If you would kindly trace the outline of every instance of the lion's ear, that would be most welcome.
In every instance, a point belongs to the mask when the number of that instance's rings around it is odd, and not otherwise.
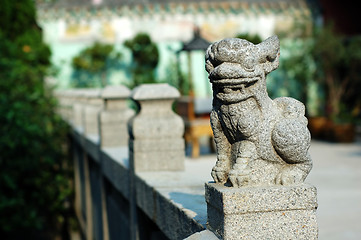
[[[214,58],[214,54],[212,52],[212,48],[213,44],[211,45],[207,48],[207,50],[205,56],[205,68],[208,73],[210,73],[214,68],[213,63],[212,65],[212,61]]]
[[[262,42],[257,45],[259,49],[259,62],[264,65],[263,66],[264,69],[266,73],[267,74],[274,70],[278,68],[279,64],[280,48],[280,42],[277,36],[275,35],[268,38]]]
[[[213,71],[214,67],[210,60],[206,60],[205,64],[205,68],[206,70],[209,74]]]

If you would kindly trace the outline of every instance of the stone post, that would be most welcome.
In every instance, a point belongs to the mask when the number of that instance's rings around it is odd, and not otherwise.
[[[84,108],[86,104],[87,100],[86,96],[86,92],[90,90],[88,89],[77,89],[74,94],[73,101],[73,106],[72,110],[73,112],[72,117],[73,115],[73,119],[72,123],[75,128],[79,129],[84,130]]]
[[[312,161],[308,150],[310,146],[311,137],[307,127],[307,122],[304,105],[297,100],[287,97],[272,99],[267,95],[266,78],[268,74],[279,66],[280,44],[277,36],[273,36],[256,45],[243,39],[230,38],[213,43],[208,49],[206,55],[206,66],[213,91],[213,108],[211,114],[211,123],[217,150],[217,161],[211,172],[214,182],[205,184],[208,220],[207,227],[216,234],[219,238],[227,240],[248,239],[318,239],[318,230],[316,218],[317,200],[316,187],[303,183],[312,167]]]
[[[66,119],[65,114],[66,104],[65,95],[64,91],[61,91],[57,90],[59,91],[54,91],[53,96],[57,99],[58,103],[57,110],[56,108],[56,113],[62,117],[64,119]]]
[[[75,126],[73,127],[78,129],[82,128],[82,114],[81,95],[80,97],[81,93],[79,92],[77,92],[76,96],[74,96],[73,110],[73,114],[72,125]]]
[[[60,104],[62,107],[61,115],[65,121],[70,122],[71,120],[70,111],[72,108],[72,104],[71,100],[72,92],[71,90],[65,90],[64,92],[63,90],[61,101],[60,99]]]
[[[183,137],[184,131],[184,124],[182,118],[172,111],[172,104],[180,95],[177,89],[167,84],[143,84],[133,90],[131,97],[138,105],[140,109],[139,113],[129,122],[129,132],[130,136],[129,147],[130,164],[134,167],[134,171],[164,171],[168,170],[172,171],[183,170],[185,154],[184,149],[185,146]]]
[[[67,90],[62,90],[55,92],[59,102],[60,111],[60,115],[62,116],[64,120],[71,124],[74,122],[74,105],[77,101],[81,90],[77,89],[71,89]]]
[[[77,102],[80,96],[81,90],[82,89],[71,89],[66,91],[68,92],[67,97],[68,95],[67,102],[68,106],[67,111],[68,123],[73,124],[74,122],[74,117],[75,119],[74,112],[74,106]]]
[[[84,107],[84,134],[89,136],[90,135],[97,135],[99,130],[98,129],[99,125],[98,120],[98,115],[101,110],[103,105],[103,101],[101,97],[101,90],[99,89],[92,89],[87,91],[85,95],[86,101],[86,103]]]
[[[134,111],[127,106],[127,100],[130,96],[130,91],[127,87],[123,86],[107,86],[102,92],[101,98],[102,97],[104,106],[102,111],[100,113],[100,132],[99,134],[101,147],[111,147],[128,146],[128,134],[127,123],[130,118],[134,115]]]

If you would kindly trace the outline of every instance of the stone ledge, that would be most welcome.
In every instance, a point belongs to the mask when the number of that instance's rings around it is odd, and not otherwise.
[[[198,232],[190,236],[183,240],[219,240],[219,238],[214,235],[214,233],[208,230],[204,230],[200,232]]]
[[[160,189],[148,184],[145,180],[138,176],[136,176],[135,182],[135,186],[137,206],[151,219],[152,219],[165,235],[170,239],[183,239],[197,232],[203,231],[205,228],[201,223],[196,220],[194,216],[190,216],[192,211],[186,208],[182,207],[176,202],[166,193]],[[188,197],[192,197],[190,193]],[[177,191],[182,191],[181,189]]]
[[[201,174],[198,171],[200,166],[207,164],[209,170],[215,161],[213,159],[210,163],[199,160],[193,161],[188,160],[186,163],[187,168],[183,171],[140,172],[135,174],[135,189],[137,197],[137,206],[152,219],[167,237],[171,239],[182,239],[205,229],[206,219],[206,205],[204,201],[204,179],[211,180],[204,177],[209,175],[208,170]],[[84,136],[81,131],[74,130],[73,133],[74,140],[79,143],[84,149],[85,153],[92,156],[91,160],[101,164],[103,176],[107,178],[117,191],[123,195],[129,202],[130,198],[130,184],[128,147],[100,148],[96,136]],[[184,199],[185,195],[187,202],[192,202],[192,206],[185,204]],[[168,156],[169,161],[172,161],[172,157]],[[94,154],[97,149],[100,154]],[[191,180],[188,176],[192,176]],[[201,197],[202,201],[198,201]]]
[[[85,137],[84,138],[84,146],[87,150],[88,155],[92,157],[94,161],[100,164],[101,159],[100,158],[99,140],[99,136],[95,134],[93,134]]]
[[[115,188],[127,199],[129,199],[130,191],[130,183],[128,155],[128,149],[125,147],[120,147],[116,148],[106,148],[102,149],[101,153],[102,169],[104,175]]]

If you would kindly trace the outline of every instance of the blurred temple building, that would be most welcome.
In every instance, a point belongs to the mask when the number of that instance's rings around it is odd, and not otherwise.
[[[264,39],[272,35],[276,34],[281,38],[297,35],[297,26],[311,29],[313,24],[319,20],[319,13],[317,1],[307,0],[211,0],[207,1],[191,0],[37,0],[38,13],[38,21],[44,32],[45,41],[50,45],[53,53],[53,61],[60,69],[57,79],[59,87],[64,88],[69,87],[69,81],[71,74],[71,59],[84,48],[96,41],[114,44],[123,54],[122,60],[124,69],[131,63],[131,56],[128,50],[122,46],[124,41],[132,38],[140,32],[149,34],[152,40],[157,43],[160,54],[160,60],[157,71],[157,78],[161,81],[171,80],[178,77],[177,65],[180,65],[180,72],[192,79],[192,85],[195,96],[207,97],[211,92],[204,66],[204,50],[179,51],[195,37],[195,29],[198,29],[201,38],[208,42],[212,42],[228,37],[235,37],[240,34],[257,35]],[[125,69],[111,73],[111,83],[126,83],[130,76]],[[193,64],[188,64],[189,60]]]

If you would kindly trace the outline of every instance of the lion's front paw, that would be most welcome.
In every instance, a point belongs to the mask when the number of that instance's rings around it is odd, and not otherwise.
[[[240,187],[245,186],[249,184],[249,176],[247,175],[242,175],[238,174],[230,173],[229,178],[231,183],[233,187]]]
[[[240,187],[248,185],[250,183],[250,179],[249,175],[250,173],[247,169],[234,167],[230,172],[229,175],[229,179],[233,187]]]
[[[304,180],[306,175],[307,175],[304,171],[300,169],[295,166],[287,166],[289,167],[284,167],[277,176],[276,179],[276,184],[285,185],[290,185],[302,183]]]
[[[216,165],[212,168],[212,170],[211,175],[215,182],[220,183],[226,183],[228,178],[229,169],[229,165],[226,162],[222,161],[217,161]]]

